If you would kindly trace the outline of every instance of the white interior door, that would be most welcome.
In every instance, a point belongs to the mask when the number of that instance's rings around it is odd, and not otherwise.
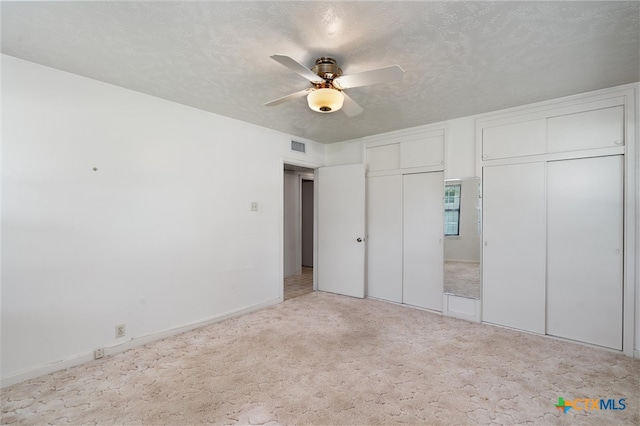
[[[365,266],[365,171],[364,164],[318,168],[316,182],[318,195],[317,222],[317,274],[318,290],[356,297],[363,298],[365,294],[365,283],[364,278]]]
[[[367,295],[372,297],[402,303],[403,270],[403,239],[402,176],[398,175],[371,177],[367,179]]]
[[[483,176],[483,321],[543,334],[545,333],[545,248],[546,244],[545,205],[545,163],[537,163],[484,167]]]
[[[442,311],[443,295],[444,256],[443,249],[444,227],[444,172],[433,172],[403,175],[403,303],[435,310]]]
[[[548,212],[547,269],[547,334],[622,350],[623,264],[623,156],[606,157],[550,162],[547,175]]]

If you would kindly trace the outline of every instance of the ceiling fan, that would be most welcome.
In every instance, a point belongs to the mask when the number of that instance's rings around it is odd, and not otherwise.
[[[290,57],[282,55],[272,55],[271,58],[310,81],[313,87],[302,90],[266,103],[265,106],[275,106],[307,95],[308,105],[312,110],[323,113],[331,113],[342,109],[345,114],[350,117],[360,114],[364,109],[345,93],[344,89],[385,83],[402,80],[404,71],[400,66],[394,65],[349,75],[342,75],[342,71],[335,59],[328,57],[320,57],[315,62],[315,66],[310,69]]]

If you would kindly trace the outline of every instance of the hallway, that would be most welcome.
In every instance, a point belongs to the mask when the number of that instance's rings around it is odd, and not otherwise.
[[[313,292],[313,267],[302,267],[301,275],[294,275],[284,279],[284,300],[286,300],[309,293]]]

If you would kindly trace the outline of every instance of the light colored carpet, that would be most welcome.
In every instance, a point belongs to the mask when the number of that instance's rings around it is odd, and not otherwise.
[[[481,288],[480,285],[480,264],[472,262],[464,262],[449,260],[445,260],[444,285],[445,292],[471,298],[480,299]]]
[[[303,425],[408,424],[615,424],[639,424],[640,361],[602,350],[491,326],[472,323],[385,302],[357,299],[314,292],[266,309],[195,330],[122,353],[6,388],[2,393],[2,422],[25,424],[203,424],[299,424]],[[553,406],[561,395],[566,400],[578,398],[626,398],[627,408],[622,411],[570,411],[565,414]]]

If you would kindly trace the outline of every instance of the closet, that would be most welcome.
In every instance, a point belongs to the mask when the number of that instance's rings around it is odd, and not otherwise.
[[[480,123],[482,142],[483,210],[483,321],[537,333],[560,337],[619,350],[623,348],[624,160],[624,108],[620,99],[613,99]]]
[[[406,136],[400,140],[383,140],[367,146],[367,296],[438,311],[442,311],[443,285],[443,255],[444,133],[444,129],[421,134]]]

